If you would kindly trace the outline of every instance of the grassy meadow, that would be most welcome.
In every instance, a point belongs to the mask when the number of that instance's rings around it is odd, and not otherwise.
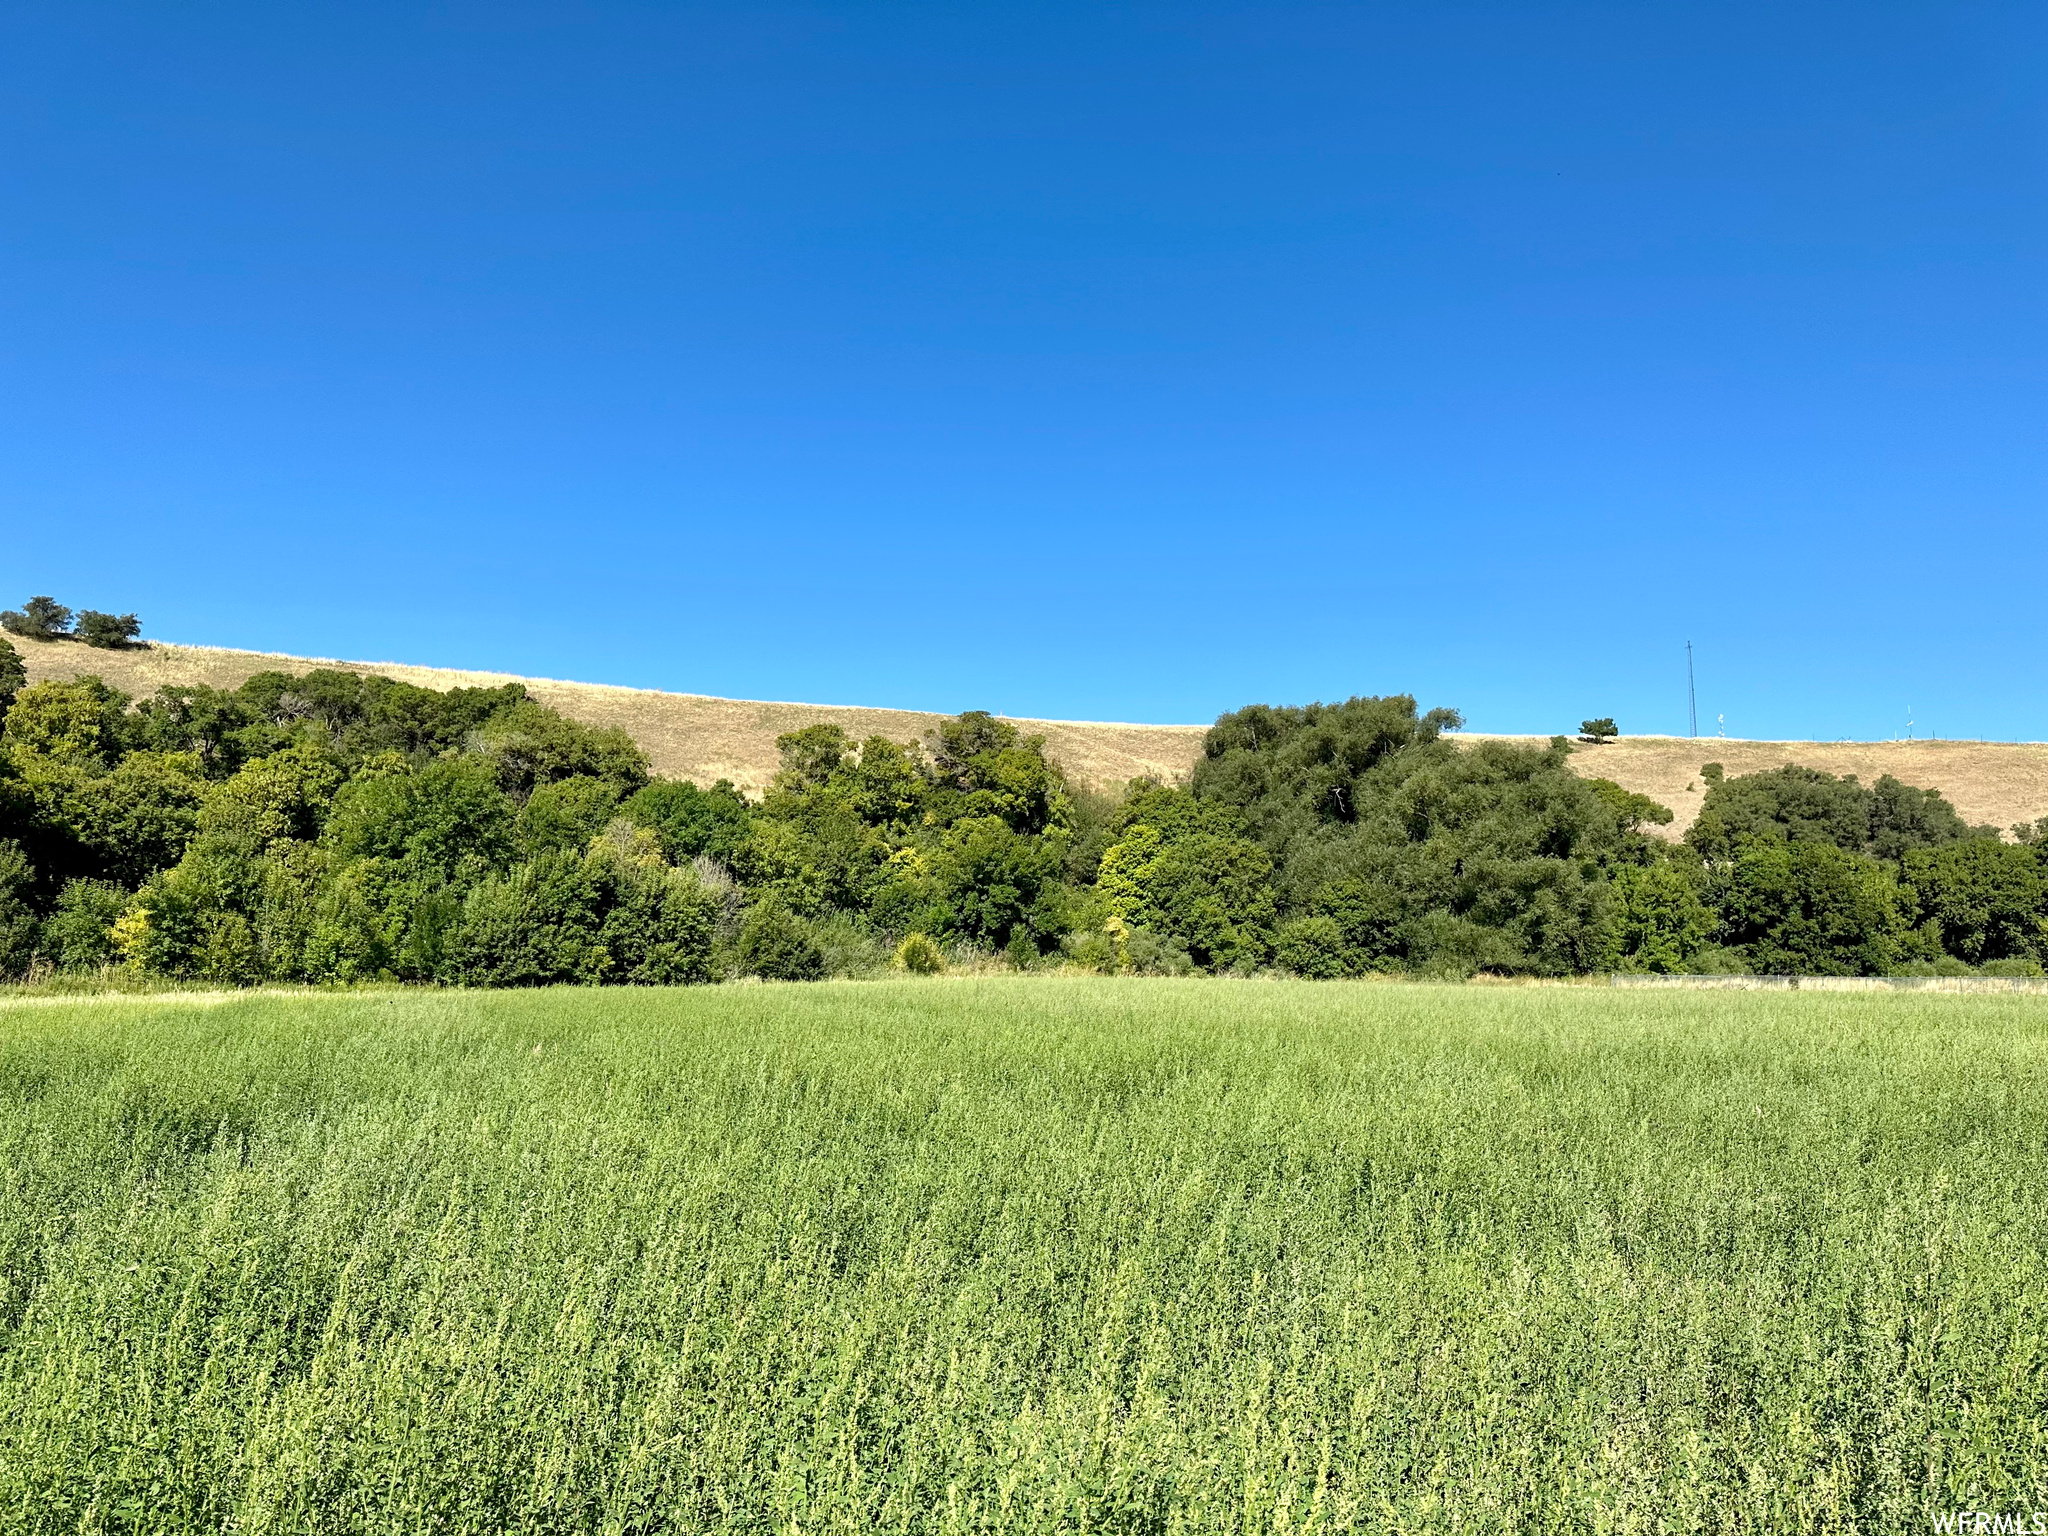
[[[2048,1508],[2048,999],[1055,979],[649,989],[0,1000],[0,1528],[30,1532],[1915,1530],[1936,1510]]]

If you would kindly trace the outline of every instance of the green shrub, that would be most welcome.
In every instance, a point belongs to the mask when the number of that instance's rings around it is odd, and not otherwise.
[[[36,955],[41,926],[30,903],[36,873],[18,842],[0,838],[0,977],[15,977],[25,973]]]
[[[922,975],[941,975],[946,968],[944,955],[938,943],[928,935],[921,933],[911,933],[896,947],[893,959],[897,967],[913,974]]]
[[[1719,902],[1722,940],[1741,949],[1755,972],[1825,975],[1886,974],[1899,960],[1905,926],[1899,913],[1897,888],[1885,865],[1825,842],[1753,842],[1740,850],[1723,879]]]
[[[121,958],[114,937],[114,926],[129,905],[130,893],[116,883],[82,878],[69,882],[59,894],[54,910],[44,926],[41,946],[44,954],[59,968],[73,972],[93,971],[115,963]]]
[[[27,682],[26,667],[17,649],[8,641],[0,640],[0,722],[4,722],[4,718],[14,699]]]
[[[748,910],[742,924],[738,942],[737,959],[741,973],[769,980],[801,981],[819,979],[825,972],[823,955],[803,920],[791,911],[780,895],[772,891],[760,895]]]
[[[1280,965],[1299,975],[1314,979],[1334,979],[1350,973],[1349,950],[1343,931],[1335,919],[1324,915],[1311,915],[1296,919],[1282,926],[1277,934],[1276,957]]]
[[[91,610],[80,611],[77,619],[76,638],[90,647],[105,649],[123,649],[133,644],[139,635],[141,626],[136,614],[117,615]]]
[[[556,852],[516,866],[505,874],[485,879],[468,893],[459,925],[451,939],[446,966],[447,979],[470,986],[530,986],[603,980],[609,958],[599,940],[598,890],[584,859],[572,853]]]
[[[729,780],[720,780],[708,791],[686,781],[657,780],[634,793],[621,808],[621,815],[657,833],[664,856],[677,866],[704,855],[728,862],[747,839],[750,824],[748,805]]]
[[[518,813],[514,827],[514,841],[521,856],[529,859],[547,852],[567,850],[582,852],[609,822],[621,796],[618,786],[610,781],[584,776],[577,776],[538,786]]]
[[[1582,737],[1588,741],[1597,742],[1612,740],[1618,737],[1618,730],[1615,720],[1611,717],[1582,720],[1580,729]]]

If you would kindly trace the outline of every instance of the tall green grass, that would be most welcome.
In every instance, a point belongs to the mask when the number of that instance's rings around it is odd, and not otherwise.
[[[0,1528],[28,1531],[1123,1531],[1925,1529],[1931,1510],[2048,1507],[2048,1003],[2038,999],[1675,993],[1208,982],[1020,980],[645,991],[57,1000],[0,1004]]]

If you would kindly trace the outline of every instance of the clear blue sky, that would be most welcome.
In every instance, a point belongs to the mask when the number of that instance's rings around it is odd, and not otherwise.
[[[2048,736],[2048,8],[1761,6],[351,6],[10,7],[0,30],[0,593],[139,613],[171,640],[496,669],[741,696],[1161,721],[1205,720],[1236,705],[1409,690],[1484,729],[1547,732],[1613,713],[1627,732],[1685,730],[1684,642],[1695,641],[1703,733],[1867,737],[1920,734]]]

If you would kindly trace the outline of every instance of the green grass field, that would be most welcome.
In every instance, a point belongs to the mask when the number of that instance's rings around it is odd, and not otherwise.
[[[2048,1508],[2048,999],[1024,979],[640,991],[22,1000],[0,1004],[0,1518],[16,1531],[732,1531],[1917,1530],[1935,1510]]]

